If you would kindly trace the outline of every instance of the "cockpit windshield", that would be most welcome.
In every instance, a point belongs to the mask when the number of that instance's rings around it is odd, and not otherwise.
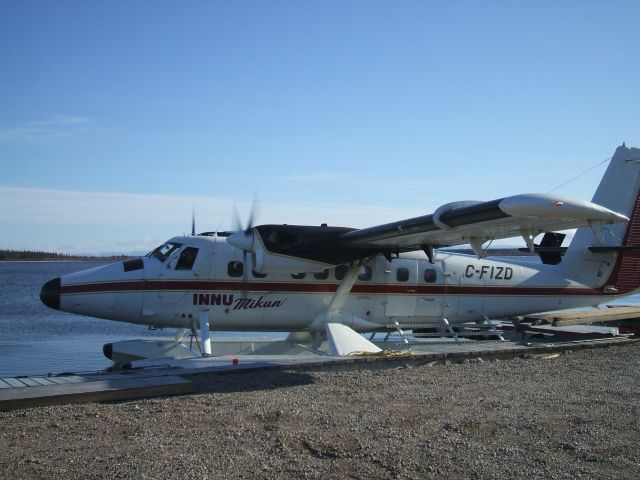
[[[148,258],[153,257],[163,262],[174,252],[183,245],[180,243],[172,242],[168,242],[158,247],[146,255]]]

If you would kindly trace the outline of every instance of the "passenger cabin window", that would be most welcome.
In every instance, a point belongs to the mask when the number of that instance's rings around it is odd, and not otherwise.
[[[368,265],[364,265],[361,270],[359,276],[358,274],[358,279],[361,281],[367,281],[371,280],[372,276],[372,268]]]
[[[192,247],[186,247],[181,253],[175,268],[177,270],[192,270],[195,261],[198,253],[198,248]]]
[[[290,276],[294,279],[304,279],[306,277],[306,273],[295,273]]]
[[[328,279],[329,274],[329,270],[328,269],[324,269],[322,272],[318,272],[314,273],[314,278],[317,280],[324,280]]]
[[[407,282],[409,279],[409,271],[407,268],[401,267],[397,269],[396,273],[396,277],[397,281],[402,282]]]
[[[433,283],[436,281],[437,277],[436,270],[432,269],[425,269],[424,274],[424,281],[427,283]]]
[[[266,274],[259,273],[252,269],[252,273],[253,277],[258,278],[264,278],[268,275]]]
[[[344,265],[338,265],[335,269],[335,278],[338,280],[342,280],[346,274],[347,271],[349,267],[348,266],[343,264]]]
[[[227,271],[229,276],[232,277],[241,277],[243,274],[243,263],[239,261],[232,261],[228,263],[228,267]]]

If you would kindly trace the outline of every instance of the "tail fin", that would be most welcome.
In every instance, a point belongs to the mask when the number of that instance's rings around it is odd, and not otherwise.
[[[591,202],[627,216],[631,221],[610,225],[594,225],[578,229],[564,257],[562,264],[569,278],[578,282],[596,287],[602,287],[605,293],[627,293],[640,287],[640,256],[637,251],[623,247],[640,246],[640,148],[627,148],[624,144],[617,148]]]

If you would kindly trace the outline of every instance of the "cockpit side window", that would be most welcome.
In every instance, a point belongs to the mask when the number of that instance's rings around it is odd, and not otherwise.
[[[180,243],[172,242],[168,242],[153,250],[153,251],[146,255],[148,258],[153,257],[163,262],[167,260],[171,254],[181,247],[183,245]]]
[[[198,253],[198,248],[192,247],[186,247],[181,253],[175,268],[177,270],[192,270],[195,261]]]

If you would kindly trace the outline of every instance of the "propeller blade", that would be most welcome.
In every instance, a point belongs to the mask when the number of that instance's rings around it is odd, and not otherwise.
[[[236,231],[240,231],[245,229],[242,226],[242,224],[238,210],[236,205],[234,205],[233,208],[233,229]]]
[[[258,214],[259,208],[259,203],[256,196],[254,196],[248,218],[246,224],[243,224],[236,205],[233,206],[233,222],[235,231],[248,230],[253,227]]]
[[[234,204],[233,212],[235,232],[227,237],[227,242],[245,252],[249,252],[253,250],[255,235],[253,228],[254,222],[257,217],[258,207],[258,203],[255,196],[254,198],[247,223],[243,226],[236,206]]]
[[[247,250],[243,250],[243,270],[241,290],[241,298],[244,299],[248,298],[249,288],[249,266],[247,262],[248,254]]]
[[[259,202],[257,196],[258,195],[254,195],[252,202],[251,208],[247,224],[246,229],[249,229],[253,227],[258,214],[259,208]]]
[[[252,252],[254,244],[254,239],[255,233],[253,229],[254,222],[257,217],[258,206],[257,197],[254,195],[247,223],[243,227],[236,205],[234,205],[234,214],[235,232],[227,237],[227,242],[236,247],[242,250],[243,260],[243,271],[241,289],[241,298],[246,299],[249,294],[249,271],[251,267],[248,263],[248,253]]]

